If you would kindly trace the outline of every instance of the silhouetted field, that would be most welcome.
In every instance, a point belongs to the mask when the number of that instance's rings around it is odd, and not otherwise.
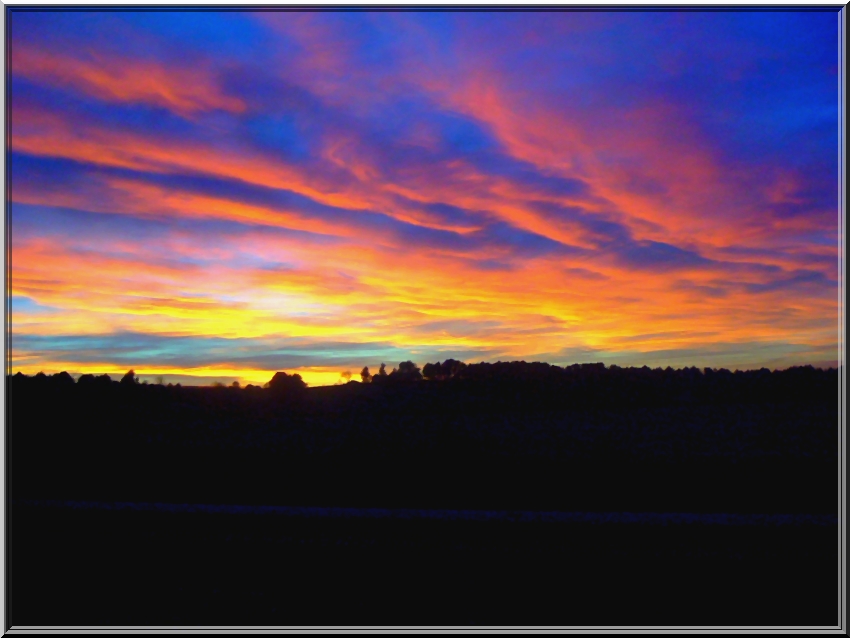
[[[281,393],[258,389],[170,387],[109,382],[74,383],[70,377],[14,378],[10,390],[10,410],[13,494],[17,497],[304,505],[550,509],[612,511],[779,512],[835,512],[837,497],[838,372],[808,369],[708,376],[696,370],[662,372],[601,369],[590,365],[560,379],[519,379],[493,374],[490,378],[335,386]]]
[[[39,503],[12,506],[12,615],[14,624],[369,625],[820,625],[837,623],[837,527],[812,522],[747,524],[631,522],[496,521],[335,517],[303,515],[162,511],[104,510]]]
[[[564,369],[534,364],[500,364],[440,375],[430,368],[430,379],[392,374],[374,383],[305,389],[292,384],[264,389],[170,387],[61,376],[9,379],[12,613],[13,624],[518,624],[523,625],[628,624],[833,624],[837,622],[838,372],[799,368],[782,372],[656,371],[583,366]],[[317,515],[318,510],[259,510],[115,509],[114,502],[349,508],[353,515]],[[534,512],[690,513],[693,519],[657,518],[534,518]],[[400,517],[398,507],[418,511],[495,511],[491,521],[448,515]],[[365,508],[385,508],[396,514],[376,518]],[[714,513],[742,515],[734,525]]]

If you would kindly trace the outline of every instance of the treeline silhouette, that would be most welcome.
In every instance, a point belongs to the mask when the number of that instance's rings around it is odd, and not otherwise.
[[[490,393],[490,398],[498,401],[547,400],[570,405],[601,403],[614,400],[619,404],[651,405],[687,402],[808,402],[829,401],[837,398],[838,370],[804,366],[772,371],[766,368],[748,371],[689,367],[683,369],[606,366],[602,363],[578,364],[562,367],[545,363],[507,362],[469,364],[449,359],[442,362],[425,364],[421,369],[411,361],[402,362],[388,374],[384,363],[374,375],[365,366],[360,373],[361,381],[351,380],[347,385],[369,384],[374,387],[411,387],[415,384],[425,382],[434,386],[459,386],[473,393],[483,390]],[[45,392],[61,392],[75,385],[90,392],[103,391],[113,387],[163,386],[140,381],[132,369],[117,382],[108,375],[83,374],[77,381],[66,371],[49,376],[42,373],[29,377],[19,372],[11,378],[11,390],[40,388]],[[277,372],[263,388],[250,384],[243,388],[236,381],[227,389],[253,392],[264,390],[278,397],[302,397],[308,386],[300,375]],[[169,383],[166,387],[178,393],[182,386]],[[216,383],[212,388],[220,390],[226,387]]]
[[[794,367],[780,371],[771,371],[767,368],[747,371],[692,367],[680,369],[666,368],[624,368],[614,365],[606,367],[603,363],[579,364],[563,367],[539,362],[527,363],[523,361],[469,364],[450,359],[442,362],[425,364],[421,370],[411,361],[404,362],[387,374],[383,363],[378,374],[372,376],[366,366],[361,373],[362,382],[386,385],[408,384],[419,381],[464,383],[502,390],[512,388],[530,393],[530,399],[556,393],[561,399],[585,403],[612,400],[632,404],[652,404],[671,401],[720,401],[729,402],[752,401],[793,401],[830,400],[836,397],[838,378],[836,369],[824,370],[810,366]],[[519,398],[521,394],[513,392],[510,398]]]
[[[140,383],[133,370],[119,380],[85,374],[76,381],[67,373],[11,376],[8,395],[13,495],[37,498],[78,497],[204,502],[379,506],[489,507],[661,511],[834,511],[837,480],[838,371],[801,367],[777,371],[622,368],[594,363],[564,367],[525,362],[465,364],[451,360],[422,367],[403,361],[394,371],[369,374],[343,385],[308,388],[298,374],[277,373],[265,387],[199,387]]]
[[[264,385],[199,387],[142,383],[132,369],[119,380],[105,375],[15,375],[8,378],[7,485],[11,499],[11,577],[15,593],[14,624],[163,624],[417,624],[834,625],[836,527],[827,525],[579,524],[261,516],[194,513],[154,514],[130,509],[100,512],[75,506],[78,501],[445,509],[837,515],[839,371],[802,367],[776,371],[622,368],[592,364],[563,367],[524,362],[468,364],[451,360],[422,366],[403,361],[392,370],[361,371],[360,381],[310,389],[297,374],[277,373]],[[564,605],[564,587],[571,589],[572,607]]]

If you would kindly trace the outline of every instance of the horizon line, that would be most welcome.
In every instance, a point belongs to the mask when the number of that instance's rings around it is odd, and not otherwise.
[[[113,366],[105,366],[96,372],[93,368],[83,371],[65,369],[47,372],[43,369],[36,372],[25,372],[19,368],[14,372],[7,372],[7,378],[20,374],[29,378],[43,374],[48,377],[66,373],[77,382],[82,375],[109,376],[112,381],[118,381],[131,370],[141,384],[152,385],[179,385],[183,387],[213,387],[230,386],[237,381],[242,388],[249,386],[264,388],[277,371],[300,375],[309,388],[342,386],[350,382],[359,383],[360,371],[299,368],[259,370],[239,370],[233,369],[221,370],[221,375],[192,374],[187,370],[168,372],[139,372],[134,366],[122,371]],[[839,370],[843,367],[838,361],[797,364],[785,367],[749,366],[737,366],[733,368],[689,365],[679,366],[621,366],[615,363],[591,362],[564,364],[552,364],[544,361],[501,360],[497,361],[461,362],[468,366],[474,365],[521,364],[540,364],[565,370],[574,367],[597,366],[602,365],[605,370],[616,368],[624,370],[668,370],[678,371],[697,369],[702,375],[707,368],[716,372],[744,373],[767,370],[771,373],[781,372],[796,368],[811,368],[822,371]],[[317,374],[321,380],[333,377],[334,381],[316,382]],[[305,379],[305,373],[314,380]],[[214,372],[213,368],[201,372]],[[425,362],[419,369],[432,362]],[[372,371],[372,366],[365,366]],[[445,360],[459,361],[450,358]],[[260,380],[261,374],[265,381]],[[379,366],[374,366],[376,372]]]

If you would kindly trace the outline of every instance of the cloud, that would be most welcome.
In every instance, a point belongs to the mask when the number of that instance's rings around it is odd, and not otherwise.
[[[834,16],[812,13],[502,13],[366,12],[182,14],[171,19],[145,12],[16,14],[12,42],[10,129],[12,294],[16,365],[123,366],[135,357],[166,374],[213,378],[232,373],[257,375],[287,364],[332,384],[344,368],[410,359],[597,361],[766,364],[827,360],[836,345],[838,315],[837,119]]]
[[[623,263],[634,267],[662,271],[704,267],[710,265],[711,261],[692,251],[683,249],[667,243],[647,240],[626,243],[616,246],[616,255]]]
[[[110,55],[101,55],[90,50],[84,59],[72,57],[65,51],[57,54],[44,49],[37,49],[21,43],[16,46],[12,64],[12,76],[56,87],[63,87],[107,102],[128,103],[142,103],[171,110],[180,115],[190,115],[200,111],[219,110],[240,114],[247,109],[242,99],[222,93],[210,72],[203,69],[171,66],[167,68],[158,64]]]

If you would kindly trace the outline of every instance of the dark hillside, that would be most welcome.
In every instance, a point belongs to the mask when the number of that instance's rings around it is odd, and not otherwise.
[[[305,504],[309,505],[552,509],[609,511],[792,512],[834,513],[837,501],[838,374],[835,370],[796,369],[780,372],[655,371],[587,366],[563,369],[552,366],[482,364],[465,368],[466,376],[437,380],[344,385],[276,393],[270,389],[170,387],[52,377],[9,379],[13,494],[28,498],[77,498],[219,503]]]
[[[453,363],[445,368],[424,367],[425,377],[392,375],[370,382],[309,389],[285,374],[271,388],[167,387],[90,377],[17,375],[9,380],[10,558],[12,623],[27,625],[724,625],[834,625],[837,621],[838,567],[838,372],[807,368],[741,373],[503,364],[464,366]]]

